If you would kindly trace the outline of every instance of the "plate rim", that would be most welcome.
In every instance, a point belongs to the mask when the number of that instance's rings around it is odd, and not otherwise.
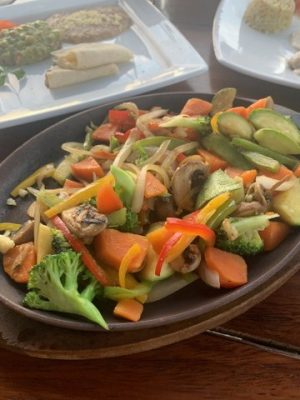
[[[213,22],[212,35],[212,39],[214,51],[217,60],[223,65],[237,72],[259,79],[264,81],[269,82],[296,89],[300,88],[300,79],[293,82],[286,78],[279,75],[271,76],[266,73],[260,73],[243,65],[239,65],[233,62],[225,56],[223,51],[221,50],[220,37],[220,27],[221,15],[223,11],[224,7],[228,0],[221,0],[216,11]]]

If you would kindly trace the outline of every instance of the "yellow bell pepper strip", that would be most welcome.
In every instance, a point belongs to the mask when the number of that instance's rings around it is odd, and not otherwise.
[[[21,224],[14,223],[8,222],[2,222],[4,223],[0,223],[0,232],[5,231],[17,231],[21,226]]]
[[[100,283],[104,286],[108,286],[110,283],[108,278],[105,272],[98,264],[81,240],[77,239],[70,231],[66,225],[60,217],[56,216],[51,219],[52,224],[58,229],[60,230],[73,249],[77,252],[81,254],[81,258],[84,264],[87,268]]]
[[[71,196],[55,205],[44,212],[44,214],[47,218],[51,218],[65,210],[78,205],[79,204],[88,200],[92,197],[96,196],[99,189],[103,184],[108,182],[113,183],[114,179],[112,175],[109,174],[104,177],[97,180],[72,194]]]
[[[35,184],[37,180],[41,177],[45,178],[47,177],[51,177],[53,174],[55,170],[54,164],[50,163],[52,164],[47,164],[42,167],[38,169],[32,174],[24,180],[17,185],[11,192],[11,196],[16,197],[19,195],[19,191],[23,189],[25,189]]]
[[[224,192],[212,199],[199,211],[198,215],[196,215],[195,222],[205,224],[209,219],[221,205],[225,203],[230,197],[230,193],[228,192]]]
[[[173,232],[179,232],[183,234],[194,236],[199,236],[205,241],[207,245],[213,246],[215,241],[215,232],[210,228],[207,225],[203,224],[196,223],[192,221],[179,219],[180,218],[167,218],[165,225],[166,229]]]
[[[120,287],[125,288],[126,288],[126,275],[128,268],[133,260],[139,255],[141,251],[141,247],[136,243],[135,242],[128,250],[122,259],[119,269],[119,283]]]

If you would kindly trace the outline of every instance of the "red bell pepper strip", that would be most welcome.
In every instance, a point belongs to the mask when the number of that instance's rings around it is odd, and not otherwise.
[[[163,246],[158,257],[158,258],[155,270],[155,275],[160,276],[161,270],[164,262],[169,252],[172,248],[179,240],[182,236],[182,233],[178,232],[177,232],[172,235],[170,239],[166,241],[166,242]]]
[[[110,283],[108,278],[105,272],[97,263],[84,244],[72,234],[66,225],[63,221],[59,216],[54,216],[56,217],[51,218],[51,221],[55,227],[61,231],[66,239],[74,250],[80,254],[83,262],[87,268],[100,283],[104,286],[108,286]]]
[[[205,224],[197,223],[189,219],[184,220],[177,218],[167,218],[165,225],[165,228],[173,232],[181,232],[179,233],[195,236],[199,236],[205,241],[207,245],[213,246],[215,242],[215,232]]]

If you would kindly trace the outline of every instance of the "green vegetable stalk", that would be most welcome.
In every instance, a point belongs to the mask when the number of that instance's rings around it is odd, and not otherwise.
[[[196,130],[201,134],[207,134],[211,132],[210,117],[205,116],[195,117],[191,117],[183,115],[177,115],[173,117],[172,117],[167,121],[160,124],[160,127],[167,128],[177,128],[175,127],[191,128]]]

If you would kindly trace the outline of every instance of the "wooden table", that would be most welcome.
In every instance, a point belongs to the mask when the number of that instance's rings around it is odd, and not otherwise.
[[[0,349],[0,400],[26,400],[45,399],[49,400],[78,399],[165,399],[181,400],[198,399],[277,399],[288,400],[300,398],[300,273],[298,273],[282,287],[267,299],[241,316],[218,328],[185,341],[155,350],[134,355],[102,360],[68,361],[37,359]],[[299,90],[273,84],[242,75],[219,65],[214,56],[211,33],[212,23],[218,0],[157,0],[163,11],[185,35],[199,51],[209,65],[209,72],[185,82],[171,86],[162,90],[174,91],[183,90],[214,92],[225,86],[237,87],[239,96],[257,98],[272,95],[276,102],[300,112]],[[2,159],[25,140],[62,117],[0,131],[0,158]]]

